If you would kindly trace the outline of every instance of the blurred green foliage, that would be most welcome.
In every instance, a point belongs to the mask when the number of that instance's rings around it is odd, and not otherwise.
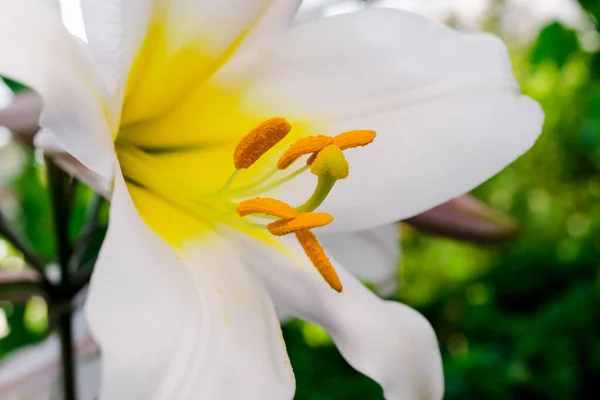
[[[596,382],[600,381],[600,162],[600,51],[584,51],[579,42],[584,32],[553,22],[542,29],[531,48],[511,47],[516,73],[526,93],[540,101],[546,113],[546,130],[532,151],[475,191],[478,197],[522,220],[523,232],[517,241],[501,246],[488,248],[425,236],[408,228],[404,230],[402,271],[398,299],[418,309],[426,315],[436,329],[444,359],[447,399],[595,399],[599,397]],[[310,325],[294,321],[284,326],[283,332],[297,379],[297,400],[382,399],[380,387],[348,366],[322,331]],[[48,260],[54,249],[49,202],[40,165],[30,153],[30,161],[12,184],[21,206],[13,218],[29,241]],[[45,330],[28,320],[26,307],[1,303],[11,326],[10,334],[0,341],[0,356],[15,348],[42,338]],[[92,246],[80,255],[88,263],[92,262],[105,229],[101,224],[83,233],[84,219],[95,196],[86,189],[78,186],[71,228],[72,239],[79,234],[93,235]],[[600,17],[600,1],[580,0],[595,24]]]
[[[25,239],[47,264],[49,269],[54,267],[56,247],[51,206],[46,180],[46,170],[42,157],[31,149],[24,147],[23,151],[27,154],[27,158],[21,170],[8,185],[17,198],[19,207],[10,214],[11,221]],[[96,258],[106,231],[106,225],[108,218],[108,205],[105,201],[98,203],[99,197],[83,184],[74,183],[73,207],[68,227],[71,243],[83,242],[86,246],[76,246],[77,250],[76,259],[81,268],[91,268]],[[44,298],[36,295],[24,304],[14,304],[7,301],[0,301],[0,309],[4,312],[10,329],[7,335],[0,339],[0,357],[21,347],[45,339],[53,323],[49,318],[47,305]],[[97,223],[87,224],[91,219],[90,212],[99,212]],[[10,254],[19,255],[12,248]],[[17,92],[21,85],[16,84]],[[17,268],[23,268],[21,263]]]

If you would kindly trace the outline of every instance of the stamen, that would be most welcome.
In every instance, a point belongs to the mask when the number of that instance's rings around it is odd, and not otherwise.
[[[272,182],[259,187],[250,187],[246,190],[235,190],[231,192],[231,197],[244,197],[249,196],[254,194],[263,193],[267,192],[272,189],[278,187],[294,178],[302,173],[308,169],[308,166],[304,166],[295,171],[284,176]]]
[[[374,140],[376,136],[376,132],[372,130],[352,130],[336,135],[333,139],[333,144],[337,146],[342,150],[361,146],[365,146],[369,144]]]
[[[302,230],[295,233],[297,238],[304,250],[304,251],[325,281],[328,283],[331,288],[338,292],[343,291],[343,286],[337,273],[333,267],[329,259],[326,255],[322,247],[313,233],[308,230]]]
[[[280,169],[285,169],[296,160],[303,155],[317,152],[334,142],[332,137],[321,135],[313,136],[300,139],[289,147],[279,159],[276,167]]]
[[[333,139],[333,144],[343,150],[347,149],[361,146],[365,146],[369,144],[374,140],[376,136],[376,132],[372,130],[352,130],[354,131],[349,131],[336,135]],[[314,152],[307,160],[307,165],[311,166],[315,160],[319,152]]]
[[[307,163],[308,166],[311,166],[315,160],[319,152],[315,152],[308,158],[306,163]]]
[[[333,217],[329,214],[318,212],[311,213],[304,213],[290,219],[284,219],[273,222],[267,225],[267,228],[271,234],[278,236],[282,236],[302,230],[325,226],[333,221]]]
[[[285,220],[297,217],[297,213],[294,208],[283,202],[272,198],[255,198],[243,201],[237,206],[237,213],[241,218],[250,214],[258,213],[265,214],[281,218]]]
[[[268,231],[275,236],[280,236],[295,233],[306,254],[324,279],[331,287],[338,292],[342,292],[342,284],[335,270],[326,256],[322,247],[310,229],[327,225],[333,221],[333,217],[329,214],[317,212],[297,214],[292,207],[281,201],[269,198],[254,198],[242,202],[238,205],[237,210],[238,214],[242,217],[251,214],[266,214],[282,218],[267,225]]]
[[[215,194],[216,196],[220,195],[228,190],[235,180],[239,172],[240,171],[236,169],[232,174],[223,187]]]
[[[291,124],[283,118],[271,118],[261,123],[244,136],[235,149],[233,156],[234,164],[236,169],[243,169],[248,168],[252,165],[263,155],[285,137],[291,130]]]
[[[254,182],[244,186],[238,187],[228,192],[233,193],[244,192],[250,189],[252,189],[263,183],[267,181],[277,173],[278,171],[277,169],[273,169]]]

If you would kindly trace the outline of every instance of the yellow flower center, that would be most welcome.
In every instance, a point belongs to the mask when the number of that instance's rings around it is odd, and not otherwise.
[[[237,79],[219,74],[245,38],[246,31],[233,32],[225,39],[213,40],[211,32],[182,24],[172,24],[168,14],[157,8],[143,44],[128,75],[115,140],[115,147],[121,170],[132,200],[141,216],[151,229],[172,245],[178,247],[223,224],[242,231],[277,247],[276,236],[294,233],[312,262],[334,289],[341,290],[341,284],[311,229],[331,223],[331,216],[315,211],[326,198],[337,181],[348,177],[349,167],[342,150],[367,144],[375,137],[374,131],[353,131],[334,136],[311,136],[318,128],[318,116],[312,116],[310,124],[305,123],[302,116],[294,115],[292,106],[284,118],[269,115],[266,111],[272,108],[274,99],[265,94],[247,101],[252,78],[240,75]],[[277,200],[257,197],[309,170],[319,178],[316,187],[305,203],[294,207]],[[287,170],[302,155],[309,156],[307,164]],[[261,11],[257,9],[255,19],[260,19]]]

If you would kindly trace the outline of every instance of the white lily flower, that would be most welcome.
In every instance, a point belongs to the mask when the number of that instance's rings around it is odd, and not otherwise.
[[[295,383],[273,304],[325,328],[349,363],[381,384],[387,399],[440,399],[444,390],[441,363],[436,337],[429,323],[417,312],[399,303],[383,301],[367,289],[334,258],[329,261],[309,229],[332,222],[322,233],[351,232],[378,228],[419,213],[473,188],[514,160],[535,142],[544,118],[537,103],[520,94],[504,45],[491,35],[464,35],[410,13],[380,9],[333,17],[288,28],[300,0],[82,0],[88,43],[81,43],[68,35],[53,4],[47,0],[0,0],[0,55],[0,73],[33,87],[45,102],[40,122],[48,143],[58,144],[112,188],[110,226],[95,269],[86,306],[89,324],[102,350],[102,399],[292,399]],[[279,171],[300,154],[316,153],[310,174],[297,160],[298,174]],[[281,219],[266,226],[237,217],[241,214],[263,211]],[[340,150],[368,143],[375,131],[378,137],[367,148]],[[350,176],[327,194],[336,180],[347,175],[350,164]],[[296,232],[297,239],[282,235]],[[264,203],[257,196],[273,198]],[[298,205],[302,214],[288,204]]]

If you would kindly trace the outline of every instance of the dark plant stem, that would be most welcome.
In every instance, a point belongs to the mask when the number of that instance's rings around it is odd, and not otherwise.
[[[63,380],[64,400],[75,400],[76,398],[75,364],[72,331],[72,310],[70,305],[68,305],[58,318],[58,328],[60,337],[63,373]]]
[[[88,229],[95,224],[99,217],[100,212],[103,204],[104,204],[104,198],[98,194],[94,194],[94,196],[90,203],[85,216],[85,229]]]
[[[84,227],[73,248],[70,261],[70,266],[75,270],[71,277],[68,295],[72,298],[89,283],[95,262],[95,259],[84,261],[84,255],[90,243],[90,237],[99,226],[98,221],[102,206],[104,203],[104,198],[97,194],[95,194],[88,207],[85,217]]]
[[[57,252],[61,273],[58,295],[54,301],[58,303],[61,311],[58,317],[58,329],[60,337],[63,371],[63,387],[65,400],[76,400],[76,380],[72,331],[72,308],[70,292],[71,275],[69,266],[72,250],[68,235],[73,188],[71,178],[55,165],[50,158],[46,156],[46,164],[49,187],[52,201]]]
[[[69,242],[68,233],[70,206],[72,195],[72,186],[69,177],[53,163],[50,158],[46,158],[46,162],[48,177],[48,182],[51,194],[52,201],[58,260],[61,270],[61,286],[64,287],[68,286],[69,276],[69,271],[68,266],[71,253],[71,246]]]
[[[95,194],[93,199],[91,201],[86,213],[84,220],[84,227],[73,247],[69,264],[72,269],[76,271],[83,267],[83,262],[82,258],[88,244],[89,238],[97,226],[97,223],[101,208],[103,204],[104,200],[100,195]]]
[[[42,286],[46,291],[51,292],[52,285],[46,277],[44,263],[40,258],[29,246],[26,242],[11,226],[0,211],[0,234],[17,249],[21,252],[27,264],[38,272],[39,274]]]
[[[89,284],[93,270],[93,268],[85,268],[81,270],[76,271],[73,275],[71,280],[71,284],[68,293],[68,297],[72,298],[76,296],[83,288]]]

